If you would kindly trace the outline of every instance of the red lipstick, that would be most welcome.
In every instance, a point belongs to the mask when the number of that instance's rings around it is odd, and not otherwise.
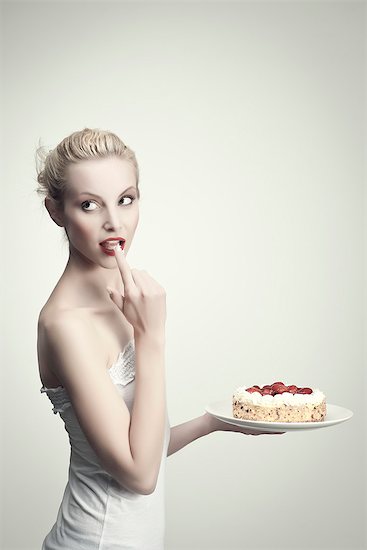
[[[114,253],[114,248],[118,242],[122,249],[124,249],[125,243],[126,242],[124,238],[120,237],[110,237],[99,243],[104,253],[111,256],[114,256],[115,252]]]

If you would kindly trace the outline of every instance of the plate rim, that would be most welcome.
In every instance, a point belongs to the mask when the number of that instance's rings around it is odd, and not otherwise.
[[[331,407],[342,410],[346,418],[341,418],[312,422],[271,422],[252,420],[237,419],[233,417],[233,419],[225,415],[216,414],[210,410],[217,404],[228,405],[228,399],[223,399],[210,402],[205,407],[205,411],[212,416],[229,424],[262,430],[283,431],[307,430],[333,426],[342,423],[351,419],[354,415],[353,411],[345,407],[331,403],[326,403],[326,408]],[[239,420],[239,424],[235,422]]]

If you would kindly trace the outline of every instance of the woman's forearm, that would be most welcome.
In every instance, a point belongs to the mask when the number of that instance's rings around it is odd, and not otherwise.
[[[163,446],[166,415],[165,363],[165,345],[164,338],[153,338],[147,335],[139,336],[135,335],[136,366],[135,371],[135,394],[131,417],[129,437],[132,457],[134,462],[137,476],[150,492],[155,487],[160,467]]]
[[[170,439],[167,453],[167,457],[181,449],[188,444],[195,440],[212,432],[210,425],[207,420],[207,415],[206,414],[170,428]]]

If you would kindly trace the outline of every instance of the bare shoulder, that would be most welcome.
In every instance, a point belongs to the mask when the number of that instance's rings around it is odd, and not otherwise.
[[[93,315],[85,308],[61,309],[53,310],[41,310],[38,320],[38,334],[42,341],[42,337],[46,339],[42,342],[46,344],[48,339],[57,337],[70,336],[72,341],[82,332],[84,344],[98,341],[98,332],[93,321]]]
[[[95,358],[102,367],[106,368],[110,360],[109,355],[101,335],[93,321],[93,315],[89,310],[82,308],[65,309],[58,308],[41,310],[38,320],[38,330],[37,347],[41,377],[46,385],[64,385],[62,367],[66,357],[71,365],[72,357],[78,363],[81,355]]]
[[[49,329],[53,327],[59,327],[74,321],[78,323],[84,322],[89,324],[92,329],[93,325],[91,311],[86,308],[70,308],[52,307],[48,306],[43,308],[40,312],[38,320],[38,324],[40,327]]]

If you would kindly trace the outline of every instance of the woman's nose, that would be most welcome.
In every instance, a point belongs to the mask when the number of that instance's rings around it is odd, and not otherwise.
[[[111,228],[115,230],[119,229],[121,226],[121,208],[119,212],[115,209],[108,209],[107,212],[105,222],[105,226],[109,228]]]

